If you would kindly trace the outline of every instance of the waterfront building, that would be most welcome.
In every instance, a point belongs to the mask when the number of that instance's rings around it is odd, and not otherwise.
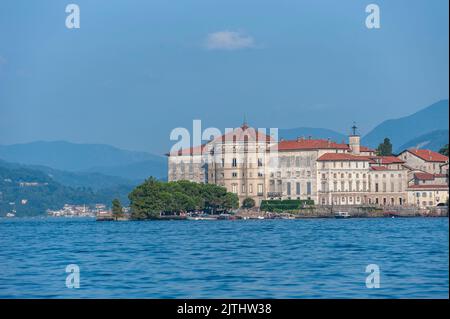
[[[448,157],[439,153],[430,150],[422,149],[409,149],[402,152],[397,156],[401,159],[412,169],[421,171],[433,174],[441,174],[448,173]]]
[[[408,198],[408,202],[415,206],[421,207],[422,208],[431,207],[439,205],[443,205],[448,204],[449,196],[449,189],[448,184],[443,184],[439,185],[437,184],[420,184],[418,185],[413,185],[409,186],[407,190]]]
[[[318,139],[299,137],[294,140],[283,140],[279,141],[250,127],[245,122],[242,126],[199,146],[174,151],[168,154],[169,181],[186,180],[202,183],[210,183],[223,186],[229,191],[237,194],[241,204],[246,197],[254,199],[258,207],[263,199],[309,199],[320,205],[369,205],[392,206],[419,205],[417,198],[417,186],[430,189],[426,198],[420,200],[420,206],[442,203],[448,196],[448,188],[445,196],[445,187],[448,183],[448,158],[438,153],[426,150],[407,150],[397,156],[376,156],[374,150],[361,145],[356,126],[353,126],[348,143],[338,143],[329,139]],[[432,188],[434,193],[429,197]]]
[[[269,164],[270,154],[275,143],[273,139],[268,135],[252,128],[245,123],[242,126],[215,138],[201,146],[178,150],[168,154],[169,168],[169,181],[185,180],[203,183],[210,183],[224,187],[229,191],[238,195],[241,205],[245,198],[252,198],[258,206],[266,197],[267,189],[266,175],[270,172]]]
[[[404,162],[393,156],[368,156],[349,154],[338,154],[328,153],[321,156],[318,160],[320,162],[318,178],[319,192],[319,203],[323,205],[404,205],[407,200],[405,190],[407,186],[406,182],[407,174],[407,168],[403,166]]]

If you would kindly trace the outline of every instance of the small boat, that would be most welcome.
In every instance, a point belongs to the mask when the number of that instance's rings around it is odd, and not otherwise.
[[[350,216],[348,212],[345,212],[340,211],[333,213],[335,214],[335,218],[340,219],[345,218],[349,218]]]
[[[15,217],[15,214],[10,212],[9,211],[6,215],[6,217],[13,218],[11,217]]]
[[[189,216],[185,219],[189,220],[215,220],[219,219],[215,216],[208,215],[206,214],[202,214],[204,215],[199,215]]]

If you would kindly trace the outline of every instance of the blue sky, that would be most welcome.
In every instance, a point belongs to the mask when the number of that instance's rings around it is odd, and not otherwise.
[[[38,1],[8,0],[0,2],[0,145],[39,140],[64,140],[86,143],[105,143],[128,149],[161,153],[170,146],[169,133],[175,127],[192,127],[192,119],[201,119],[204,125],[221,128],[239,126],[245,114],[250,124],[259,127],[289,128],[302,126],[330,128],[345,133],[354,120],[359,124],[362,133],[366,133],[381,121],[409,114],[448,96],[448,0],[425,1],[397,0],[393,1],[279,0],[154,0]],[[70,3],[79,4],[81,11],[81,29],[70,30],[65,27],[65,6]],[[365,27],[365,7],[370,3],[379,4],[381,11],[381,29],[370,30]]]

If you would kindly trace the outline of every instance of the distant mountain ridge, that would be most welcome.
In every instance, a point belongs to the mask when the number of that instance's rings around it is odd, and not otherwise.
[[[444,145],[449,143],[449,130],[438,130],[422,135],[411,140],[406,143],[395,149],[395,152],[398,153],[406,149],[412,148],[423,149],[429,149],[435,151],[439,151]]]
[[[163,156],[156,155],[145,152],[123,150],[109,145],[99,144],[80,144],[62,141],[48,142],[39,141],[30,143],[9,145],[0,145],[0,159],[32,166],[53,176],[56,181],[76,187],[88,186],[97,189],[113,185],[126,184],[139,182],[151,176],[161,179],[167,179],[167,159]],[[426,147],[437,151],[448,140],[449,114],[449,105],[448,100],[442,100],[427,107],[411,115],[396,119],[387,120],[383,122],[362,138],[362,145],[375,148],[382,142],[385,137],[390,138],[396,152],[409,147]],[[279,139],[295,139],[299,137],[322,139],[330,139],[336,142],[348,142],[348,136],[330,129],[305,127],[285,129],[279,129],[278,134]],[[72,176],[69,172],[76,173]]]
[[[48,166],[57,169],[73,171],[80,171],[89,169],[95,166],[104,166],[108,167],[112,166],[125,165],[142,161],[154,160],[158,160],[163,157],[142,152],[123,150],[109,145],[101,144],[81,144],[62,141],[52,141],[50,142],[40,141],[30,143],[7,145],[0,145],[0,158],[7,161],[28,164]]]
[[[131,180],[143,180],[150,176],[154,176],[158,178],[164,177],[167,173],[166,165],[166,159],[162,156],[154,155],[149,153],[124,150],[109,145],[99,144],[80,144],[62,141],[48,142],[39,141],[30,143],[7,145],[0,145],[0,158],[6,161],[30,165],[43,166],[54,169],[63,171],[93,173],[98,173],[109,172],[103,175],[117,176]],[[146,169],[138,172],[127,167],[133,167],[141,165],[146,167]],[[125,173],[129,171],[133,172],[129,176]]]
[[[394,148],[397,149],[401,146],[406,144],[413,139],[437,130],[449,130],[449,100],[441,100],[411,115],[395,119],[387,120],[383,122],[362,138],[362,143],[367,146],[376,148],[383,140],[386,137],[390,138]]]

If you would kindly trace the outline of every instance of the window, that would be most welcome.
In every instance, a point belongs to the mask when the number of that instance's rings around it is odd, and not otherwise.
[[[237,184],[232,184],[232,191],[233,193],[237,193]]]
[[[253,184],[249,184],[249,193],[253,193]]]
[[[287,195],[290,196],[291,194],[291,183],[289,182],[287,182]]]
[[[298,181],[296,184],[296,194],[299,195],[300,195],[300,189],[301,191],[300,184]]]
[[[263,184],[258,184],[257,188],[258,186],[258,194],[260,195],[261,194],[262,196],[263,192]]]
[[[242,188],[242,193],[245,193],[246,191],[246,187],[243,183]]]
[[[311,195],[312,190],[311,189],[311,182],[307,182],[307,195]]]
[[[263,165],[263,163],[262,158],[258,158],[258,167],[262,167]]]
[[[234,158],[232,160],[232,167],[237,167],[237,160],[238,159]]]
[[[237,172],[232,172],[232,177],[237,177]]]

